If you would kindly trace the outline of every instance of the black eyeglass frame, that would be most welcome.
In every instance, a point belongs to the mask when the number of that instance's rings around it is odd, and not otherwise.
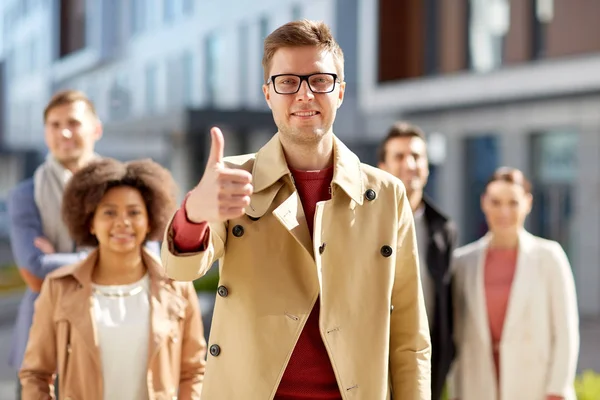
[[[332,73],[316,72],[318,73],[307,74],[309,75],[287,74],[279,74],[271,76],[266,83],[268,85],[272,83],[274,90],[277,94],[286,95],[290,95],[298,93],[302,85],[302,81],[306,81],[309,88],[314,94],[325,94],[330,93],[334,91],[337,83],[341,83],[338,79],[338,74]],[[276,90],[275,79],[281,76],[293,76],[301,79],[296,90],[297,91],[282,93]],[[316,75],[328,75],[334,78],[334,82],[330,91],[316,91],[312,88],[308,79]]]

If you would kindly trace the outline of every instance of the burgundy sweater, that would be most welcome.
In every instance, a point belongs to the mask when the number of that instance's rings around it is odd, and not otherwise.
[[[320,301],[318,297],[290,358],[275,396],[275,400],[341,400],[341,396],[330,360],[320,334],[319,327]],[[292,170],[295,183],[306,217],[308,227],[312,237],[314,217],[317,202],[330,199],[329,189],[333,174],[333,167],[318,171],[302,171]],[[209,229],[206,223],[194,224],[185,217],[185,202],[175,216],[172,227],[174,231],[174,245],[180,252],[193,252],[205,249]]]

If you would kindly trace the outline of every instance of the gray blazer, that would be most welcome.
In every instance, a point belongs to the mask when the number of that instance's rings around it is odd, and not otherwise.
[[[74,242],[72,253],[58,253],[46,255],[34,246],[34,241],[36,237],[44,236],[42,226],[40,214],[34,199],[34,183],[32,178],[20,183],[10,192],[7,203],[11,247],[17,267],[26,269],[34,275],[41,279],[45,278],[47,274],[62,266],[74,263],[86,256],[87,252],[77,250]],[[32,322],[34,310],[34,303],[37,298],[38,294],[33,292],[28,288],[25,293],[20,305],[13,333],[9,363],[16,370],[20,369],[28,339],[29,331]],[[161,251],[158,242],[148,243],[148,247],[157,254]],[[60,214],[60,209],[55,211]]]

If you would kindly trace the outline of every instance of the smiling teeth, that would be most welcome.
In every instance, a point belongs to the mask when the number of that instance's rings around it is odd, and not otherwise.
[[[305,117],[313,116],[317,114],[318,113],[313,111],[311,112],[299,112],[293,113],[298,116]]]

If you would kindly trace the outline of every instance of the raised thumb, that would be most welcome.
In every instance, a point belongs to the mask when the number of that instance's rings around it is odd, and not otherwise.
[[[208,161],[207,162],[208,165],[212,165],[223,162],[224,146],[224,138],[222,133],[220,129],[216,127],[212,127],[210,131],[211,137],[211,147]]]

